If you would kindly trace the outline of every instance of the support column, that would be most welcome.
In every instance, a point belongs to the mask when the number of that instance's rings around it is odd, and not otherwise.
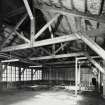
[[[98,91],[100,94],[100,72],[99,70],[98,77]]]
[[[80,74],[81,64],[79,64],[78,73],[78,84],[80,87],[80,76],[81,72]]]
[[[75,35],[79,38],[85,43],[94,51],[101,57],[102,57],[103,60],[105,60],[105,50],[101,47],[94,41],[90,38],[88,37],[90,36],[86,35],[77,34]]]
[[[103,96],[105,99],[105,74],[103,74]]]
[[[103,98],[105,98],[105,74],[101,74],[101,90]],[[103,59],[103,62],[102,62],[104,70],[105,70],[105,61]]]
[[[0,62],[0,91],[2,88],[2,83],[1,85],[2,77],[2,64]]]
[[[28,0],[23,0],[25,6],[30,19],[30,25],[31,23],[30,30],[31,28],[30,33],[30,37],[31,43],[30,44],[32,48],[34,40],[35,32],[35,16],[34,18],[35,13],[34,8],[34,4],[33,0],[32,1],[32,6],[31,4],[32,8],[31,10],[29,3],[28,4]]]
[[[19,67],[19,81],[21,81],[21,67]]]
[[[75,60],[75,96],[77,96],[77,95],[78,89],[77,91],[78,85],[78,61],[76,57]]]
[[[33,75],[33,69],[31,69],[31,81],[33,81],[33,77],[34,73]]]
[[[21,67],[19,67],[19,89],[21,86]]]

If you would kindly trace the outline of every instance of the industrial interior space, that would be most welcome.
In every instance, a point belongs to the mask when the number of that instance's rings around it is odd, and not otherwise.
[[[0,105],[105,105],[105,0],[0,0]]]

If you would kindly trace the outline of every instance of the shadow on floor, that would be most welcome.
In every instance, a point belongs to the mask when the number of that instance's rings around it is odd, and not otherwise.
[[[66,90],[64,88],[56,87],[41,86],[38,86],[34,87],[25,87],[18,90],[18,88],[16,91],[16,89],[1,91],[0,94],[0,105],[35,105],[33,104],[38,105],[105,105],[105,100],[101,98],[99,94],[95,92],[84,92],[80,93],[76,98],[74,95],[74,91]]]
[[[105,105],[105,99],[102,98],[99,93],[95,91],[90,91],[92,92],[85,91],[87,92],[83,92],[80,94],[83,98],[83,100],[78,100],[77,104],[78,102],[78,105]]]
[[[39,86],[34,88],[24,87],[20,89],[12,89],[6,90],[8,89],[0,91],[0,105],[13,105],[11,104],[16,103],[26,100],[28,100],[36,96],[36,95],[40,95],[41,92],[44,92],[48,90],[48,87],[46,86],[47,87],[43,86],[45,87],[41,86]]]

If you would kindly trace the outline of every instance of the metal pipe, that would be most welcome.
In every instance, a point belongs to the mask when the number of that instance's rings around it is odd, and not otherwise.
[[[78,89],[77,91],[78,85],[78,73],[77,75],[78,69],[78,61],[76,57],[75,59],[75,96],[77,96]]]

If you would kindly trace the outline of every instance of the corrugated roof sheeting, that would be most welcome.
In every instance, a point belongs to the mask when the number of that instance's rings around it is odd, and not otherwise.
[[[82,12],[85,12],[85,0],[73,0],[73,2],[74,8]]]
[[[74,10],[79,11],[85,13],[87,12],[91,14],[98,15],[99,15],[101,10],[101,6],[102,0],[34,0],[37,6],[38,4],[45,5],[46,5],[56,9],[57,8],[62,8],[60,9],[66,8],[68,10]],[[67,34],[69,34],[75,32],[81,31],[81,30],[85,32],[88,31],[90,31],[97,28],[98,26],[98,22],[92,20],[86,19],[85,19],[82,17],[78,19],[74,16],[66,16],[68,17],[63,16],[63,18],[62,18],[60,23],[56,31],[61,32]],[[46,20],[49,21],[55,16],[56,12],[55,13],[48,10],[48,11],[49,12],[45,13],[44,9],[42,12],[44,13],[45,17]],[[52,26],[54,28],[57,21],[53,23]],[[81,26],[77,26],[77,25],[79,21],[79,25]],[[81,29],[76,28],[78,27]]]
[[[92,14],[99,14],[101,6],[102,0],[37,0],[37,3],[36,1],[36,0],[34,0],[36,3],[43,4],[47,4],[48,5],[57,7],[62,8],[64,7],[68,9],[73,9],[74,8],[78,10],[79,11],[85,12],[87,10]]]
[[[101,5],[102,0],[87,0],[87,8],[90,13],[95,14],[99,14],[100,13]]]

